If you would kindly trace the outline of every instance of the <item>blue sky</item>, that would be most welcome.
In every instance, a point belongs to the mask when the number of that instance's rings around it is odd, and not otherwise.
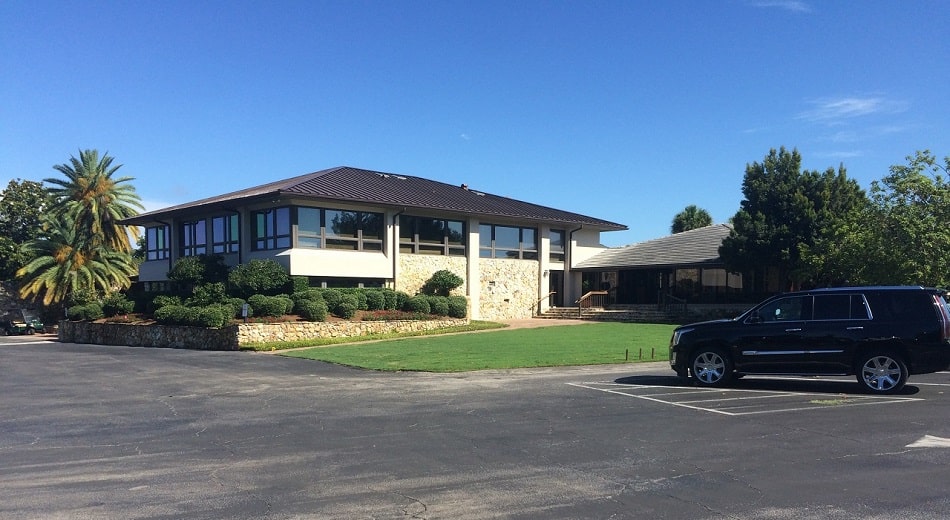
[[[741,0],[649,1],[165,1],[65,2],[3,0],[0,13],[0,180],[57,177],[52,165],[64,163],[80,149],[95,148],[114,156],[150,210],[340,165],[419,176],[619,222],[631,230],[603,234],[603,243],[616,246],[664,236],[675,214],[692,203],[708,210],[716,222],[725,222],[738,210],[745,166],[781,146],[800,150],[807,170],[841,165],[865,188],[917,150],[930,149],[940,157],[950,154],[950,40],[947,36],[950,2]]]

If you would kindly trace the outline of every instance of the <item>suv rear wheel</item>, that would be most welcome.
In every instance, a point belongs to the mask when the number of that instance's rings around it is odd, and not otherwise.
[[[717,348],[700,348],[693,355],[690,362],[690,370],[694,379],[698,385],[702,386],[717,387],[725,386],[731,382],[733,375],[733,369],[732,362],[726,354],[721,350]]]
[[[900,356],[884,351],[879,351],[865,355],[859,359],[856,377],[859,384],[861,384],[863,389],[876,394],[892,394],[901,390],[907,381],[908,375],[908,369]]]

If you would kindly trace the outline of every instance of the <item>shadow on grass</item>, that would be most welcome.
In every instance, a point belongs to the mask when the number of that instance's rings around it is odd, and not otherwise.
[[[834,394],[875,395],[864,391],[856,381],[850,382],[824,379],[817,377],[798,377],[792,376],[780,378],[769,378],[762,376],[748,376],[734,381],[728,388],[746,390],[797,392]],[[675,375],[664,376],[650,375],[639,375],[615,379],[615,383],[619,384],[664,387],[695,387],[693,380],[681,378]],[[912,385],[906,385],[900,392],[890,395],[903,396],[915,395],[921,390],[917,387]]]

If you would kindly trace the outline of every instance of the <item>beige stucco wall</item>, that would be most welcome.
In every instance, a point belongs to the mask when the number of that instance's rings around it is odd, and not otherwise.
[[[538,261],[479,258],[479,271],[480,297],[478,302],[480,319],[494,320],[530,318],[539,297],[539,265]]]
[[[366,278],[392,278],[392,260],[382,252],[360,251],[347,251],[328,249],[295,248],[283,252],[278,256],[286,256],[290,274],[297,276],[320,276]]]

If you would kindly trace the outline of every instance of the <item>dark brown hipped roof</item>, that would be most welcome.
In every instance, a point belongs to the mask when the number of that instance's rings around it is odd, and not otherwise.
[[[727,224],[719,224],[700,228],[618,248],[607,249],[579,263],[576,269],[634,268],[684,266],[696,266],[721,264],[718,249],[722,242],[729,234],[732,228]]]
[[[435,210],[462,214],[589,226],[603,230],[626,230],[626,225],[468,189],[467,185],[455,186],[418,177],[373,171],[343,166],[320,171],[226,194],[141,214],[123,221],[124,224],[141,226],[165,220],[173,213],[195,214],[283,196],[324,201],[356,202],[409,210]]]

